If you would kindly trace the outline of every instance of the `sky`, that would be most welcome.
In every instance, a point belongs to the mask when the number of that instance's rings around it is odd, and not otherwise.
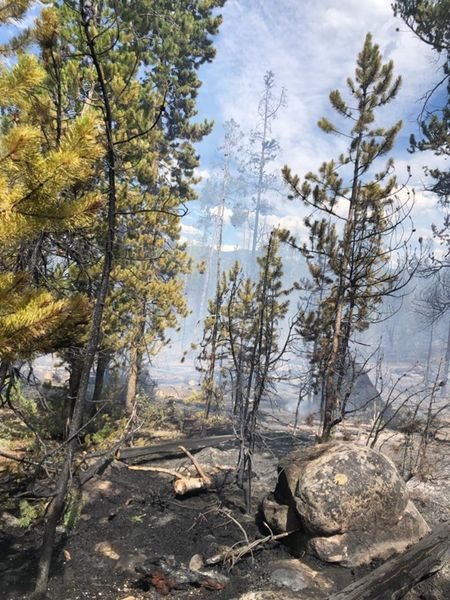
[[[315,171],[322,162],[337,157],[344,148],[342,139],[322,133],[316,125],[321,116],[335,117],[328,101],[329,92],[334,89],[344,90],[346,77],[353,75],[357,55],[362,47],[366,33],[371,32],[385,59],[394,61],[395,73],[402,76],[403,82],[399,95],[380,116],[380,125],[392,126],[399,118],[405,122],[392,155],[396,163],[396,174],[400,183],[407,181],[407,165],[411,167],[412,176],[403,194],[415,190],[415,203],[412,215],[416,229],[415,238],[432,239],[431,225],[443,223],[443,215],[432,194],[423,191],[427,181],[423,171],[424,165],[443,165],[439,158],[422,152],[411,154],[407,151],[410,133],[417,133],[417,119],[422,106],[422,96],[439,80],[441,66],[436,54],[412,34],[401,20],[394,17],[389,0],[228,0],[222,10],[223,23],[215,42],[217,53],[215,60],[199,69],[202,83],[198,99],[198,118],[214,120],[214,130],[198,147],[200,162],[198,173],[205,180],[221,168],[222,157],[219,149],[223,142],[223,123],[231,119],[237,121],[245,133],[257,125],[257,105],[263,89],[263,76],[269,70],[274,72],[278,89],[286,89],[287,105],[280,110],[272,129],[272,135],[280,144],[281,152],[272,168],[278,174],[285,163],[301,176],[311,170]],[[300,201],[288,201],[285,194],[278,195],[272,199],[272,209],[265,218],[267,227],[281,225],[300,237],[306,232],[302,222],[306,212]],[[200,243],[201,235],[197,225],[198,209],[193,202],[182,225],[184,239],[194,244]],[[229,222],[231,211],[225,210],[227,224],[224,234],[224,249],[234,249],[240,242],[240,238]],[[39,2],[19,27],[25,27],[39,11]],[[443,97],[438,92],[433,101],[438,106]],[[8,37],[8,31],[3,31],[2,36]]]
[[[435,53],[413,35],[401,20],[394,18],[389,0],[228,0],[222,10],[223,20],[219,36],[215,40],[217,55],[213,62],[201,68],[200,77],[203,82],[198,101],[199,118],[214,119],[214,132],[198,146],[201,159],[199,172],[205,179],[220,168],[221,160],[219,148],[223,139],[223,122],[233,118],[247,131],[255,126],[257,105],[263,89],[263,76],[268,69],[275,73],[277,86],[286,88],[287,106],[280,110],[271,133],[279,142],[282,150],[275,166],[277,170],[287,163],[299,176],[317,168],[324,161],[337,157],[342,149],[342,140],[332,135],[323,134],[316,125],[320,116],[334,117],[327,98],[332,89],[344,90],[346,78],[353,75],[357,54],[361,49],[367,32],[371,32],[385,59],[394,61],[395,73],[402,76],[403,82],[399,95],[380,116],[380,124],[390,126],[402,118],[404,125],[392,154],[396,162],[396,174],[400,183],[407,181],[407,166],[412,167],[408,190],[415,189],[415,206],[412,213],[417,237],[431,238],[431,223],[442,223],[443,214],[436,206],[436,198],[422,190],[426,181],[422,166],[439,164],[436,157],[423,153],[410,154],[407,150],[410,133],[417,132],[417,118],[422,106],[421,98],[440,78],[440,64]],[[303,230],[302,220],[305,212],[299,201],[288,201],[283,197],[277,199],[267,220],[270,224],[288,227],[300,236]],[[195,243],[201,233],[196,228],[196,210],[194,206],[183,227],[185,237]],[[239,242],[231,226],[225,229],[225,248],[230,249]],[[433,101],[438,104],[442,97],[438,94]]]

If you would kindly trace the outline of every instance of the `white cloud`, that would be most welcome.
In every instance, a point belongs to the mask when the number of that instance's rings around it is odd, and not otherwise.
[[[196,168],[195,171],[195,177],[201,178],[202,182],[203,182],[208,179],[211,175],[211,173],[209,169],[205,168]]]
[[[186,222],[182,222],[181,225],[181,231],[183,236],[186,237],[186,236],[191,237],[199,237],[201,234],[200,230],[196,227],[185,223]]]
[[[307,229],[304,223],[304,217],[299,215],[298,216],[286,215],[281,217],[277,215],[266,215],[264,218],[264,222],[267,229],[279,228],[289,230],[292,234],[300,239],[304,239],[307,234]]]

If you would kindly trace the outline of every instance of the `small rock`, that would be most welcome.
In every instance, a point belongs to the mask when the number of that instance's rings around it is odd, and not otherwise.
[[[120,572],[131,576],[135,576],[135,569],[137,565],[145,561],[147,557],[141,553],[126,553],[120,557],[115,565],[115,569]]]
[[[9,527],[20,527],[20,520],[10,513],[6,511],[5,511],[1,514],[0,521]]]
[[[196,554],[191,557],[189,564],[189,569],[192,571],[200,571],[204,566],[204,560],[202,555],[200,554]]]
[[[332,587],[332,583],[326,578],[319,573],[300,561],[295,559],[289,559],[287,560],[281,560],[274,563],[270,575],[270,581],[278,587],[284,587],[294,592],[298,592],[308,589],[312,591],[320,589],[329,592]]]
[[[114,560],[118,560],[121,556],[113,549],[109,543],[105,541],[106,542],[101,542],[95,545],[95,551],[98,552],[104,556],[105,556]]]

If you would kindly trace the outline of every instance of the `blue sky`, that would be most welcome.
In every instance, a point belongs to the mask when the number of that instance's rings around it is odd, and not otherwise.
[[[222,141],[224,121],[233,117],[246,131],[255,125],[258,98],[262,90],[264,73],[270,69],[275,73],[279,86],[287,89],[288,106],[281,110],[273,128],[273,135],[279,140],[282,150],[278,163],[279,168],[286,163],[300,175],[315,169],[324,161],[337,156],[342,148],[342,140],[320,132],[315,123],[323,115],[334,116],[329,106],[328,95],[333,88],[345,89],[345,79],[353,74],[356,57],[362,46],[366,33],[370,31],[382,50],[384,58],[394,60],[396,74],[402,75],[403,84],[397,99],[380,116],[381,124],[390,125],[403,118],[404,126],[392,155],[395,159],[398,181],[405,181],[407,164],[411,166],[413,176],[409,186],[417,191],[413,216],[418,236],[431,237],[431,223],[442,222],[442,214],[436,207],[436,199],[423,191],[424,181],[423,166],[437,163],[437,158],[422,153],[408,154],[407,149],[410,134],[417,131],[417,119],[421,106],[420,98],[440,77],[440,65],[435,54],[412,34],[401,21],[393,16],[390,0],[237,0],[228,0],[223,10],[223,25],[216,41],[217,57],[213,63],[202,68],[200,74],[203,84],[199,97],[199,116],[214,119],[216,124],[214,131],[199,147],[201,158],[200,172],[205,178],[220,165],[220,155],[217,150]],[[288,226],[301,235],[304,210],[298,203],[278,200],[268,223]],[[194,241],[197,237],[194,208],[184,227],[186,236]],[[237,243],[232,228],[227,227],[225,243],[230,247]]]

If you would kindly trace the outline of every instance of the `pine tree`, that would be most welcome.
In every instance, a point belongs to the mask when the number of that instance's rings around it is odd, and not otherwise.
[[[285,166],[284,175],[294,197],[300,199],[313,210],[313,216],[306,217],[305,224],[309,231],[309,240],[300,247],[307,260],[313,285],[322,292],[314,307],[302,312],[300,329],[305,340],[314,344],[315,355],[310,358],[316,366],[317,386],[321,393],[323,414],[322,438],[327,441],[333,427],[344,418],[347,396],[345,389],[345,374],[351,360],[351,345],[357,333],[365,330],[376,316],[382,299],[397,288],[403,265],[393,268],[389,263],[390,257],[398,250],[404,247],[404,240],[395,241],[396,227],[402,219],[407,209],[396,197],[396,177],[392,174],[393,163],[390,158],[378,173],[373,174],[373,167],[377,160],[389,153],[402,124],[399,122],[387,129],[375,125],[375,111],[391,102],[397,94],[401,81],[399,77],[393,80],[393,62],[382,64],[380,51],[369,33],[358,57],[354,80],[348,77],[347,86],[350,98],[347,102],[338,90],[330,92],[331,105],[344,122],[350,122],[348,130],[336,126],[324,117],[318,123],[322,131],[343,136],[349,140],[348,150],[337,159],[323,163],[318,174],[308,173],[303,182]],[[316,212],[323,213],[322,219],[315,216]]]
[[[426,100],[421,112],[420,123],[422,138],[418,140],[415,135],[410,135],[411,151],[418,151],[430,150],[439,156],[450,157],[450,0],[400,0],[393,3],[394,13],[402,18],[407,25],[419,39],[434,49],[444,60],[441,80],[431,91],[426,94]],[[450,177],[448,169],[431,168],[426,171],[433,181],[430,189],[437,194],[443,204],[447,205],[450,192]],[[434,93],[444,85],[446,86],[446,99],[443,105],[438,109],[428,110],[428,105]]]
[[[425,101],[420,114],[420,140],[413,133],[410,137],[410,152],[431,151],[437,156],[443,157],[448,161],[450,153],[450,0],[398,0],[392,4],[395,15],[400,16],[414,34],[444,59],[440,82],[425,94]],[[445,209],[449,207],[450,189],[450,173],[448,168],[425,168],[425,172],[431,179],[432,183],[426,187],[436,194],[440,205]],[[432,225],[433,233],[440,243],[448,248],[450,241],[450,224],[447,217],[442,225]],[[450,321],[448,321],[447,344],[444,360],[442,394],[446,393],[450,360]],[[430,268],[421,269],[425,275],[432,275],[441,268],[449,266],[446,257],[442,260],[434,257]],[[440,107],[436,108],[435,95],[446,86],[445,100]],[[431,304],[428,312],[434,312]],[[432,110],[430,105],[434,97]],[[431,350],[431,339],[430,346],[429,357]]]
[[[47,236],[54,236],[89,225],[100,201],[97,193],[88,191],[83,193],[83,186],[92,178],[94,165],[99,155],[95,118],[91,113],[78,118],[65,127],[58,144],[45,135],[44,125],[49,98],[45,85],[45,71],[36,57],[21,54],[13,67],[2,67],[0,73],[0,87],[2,115],[0,178],[0,208],[2,215],[0,226],[0,337],[2,370],[5,375],[9,364],[18,359],[57,350],[73,342],[77,326],[87,322],[88,306],[86,301],[79,293],[60,298],[46,289],[40,279],[38,266],[39,248],[38,241]],[[79,190],[77,198],[74,192],[75,188]]]
[[[34,0],[17,0],[13,1],[9,0],[0,0],[0,24],[6,24],[12,21],[17,21],[21,19],[34,3]]]
[[[54,36],[39,45],[42,58],[46,61],[48,84],[53,92],[51,105],[47,113],[56,131],[67,121],[84,114],[89,106],[95,107],[99,123],[98,138],[103,155],[97,160],[96,189],[102,194],[104,209],[89,240],[80,236],[67,250],[74,257],[86,242],[101,250],[89,254],[88,258],[97,258],[97,264],[83,264],[83,260],[70,264],[75,284],[97,273],[96,279],[88,284],[92,292],[93,306],[70,423],[64,461],[56,485],[56,494],[48,508],[46,529],[42,547],[35,597],[40,599],[45,594],[56,525],[61,515],[70,479],[77,434],[82,423],[91,370],[104,334],[105,308],[114,296],[114,271],[134,215],[154,213],[177,219],[184,213],[176,207],[196,196],[192,188],[197,158],[193,144],[211,129],[211,123],[191,124],[190,119],[195,116],[196,97],[200,83],[197,73],[198,66],[214,57],[212,39],[220,23],[220,16],[212,14],[213,9],[223,5],[223,0],[194,1],[175,6],[166,0],[143,0],[131,3],[81,1],[74,4],[57,3],[43,15]],[[16,47],[37,39],[43,29],[42,25],[15,40]]]

